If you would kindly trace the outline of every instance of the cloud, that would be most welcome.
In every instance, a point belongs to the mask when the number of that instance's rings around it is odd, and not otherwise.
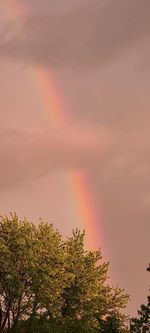
[[[149,125],[150,121],[149,84],[149,54],[150,20],[149,22],[150,0],[43,0],[22,0],[27,6],[20,26],[20,20],[2,15],[0,9],[0,60],[4,57],[5,63],[1,60],[1,69],[0,154],[1,158],[0,169],[1,208],[8,212],[11,207],[17,211],[33,216],[46,216],[51,220],[52,216],[63,228],[66,223],[70,226],[70,216],[68,212],[72,210],[67,197],[67,184],[61,183],[62,171],[74,168],[86,168],[90,184],[93,191],[99,216],[103,215],[100,225],[104,231],[104,237],[114,266],[116,262],[117,281],[128,290],[132,289],[136,304],[132,305],[131,312],[143,302],[142,298],[145,292],[140,286],[142,277],[139,272],[144,272],[148,258],[149,249],[150,189],[150,138]],[[35,91],[33,81],[25,64],[39,65],[54,71],[61,93],[66,101],[66,111],[74,122],[67,127],[56,130],[44,127],[49,121],[43,103],[40,99],[40,93]],[[48,185],[53,178],[53,187]],[[137,276],[135,293],[135,275]],[[81,123],[84,118],[88,123]],[[83,74],[82,68],[86,69]]]
[[[0,52],[2,55],[29,62],[51,67],[56,66],[56,67],[93,66],[100,66],[109,62],[115,58],[122,55],[135,44],[144,38],[150,37],[150,27],[149,18],[150,4],[149,0],[145,0],[144,4],[139,0],[125,0],[108,1],[90,0],[77,2],[75,6],[75,0],[68,1],[62,0],[61,5],[56,1],[55,5],[49,1],[45,1],[44,5],[38,0],[32,1],[28,9],[28,14],[24,19],[24,26],[23,35],[16,34],[16,36],[7,32],[3,34],[1,43]]]
[[[69,127],[57,130],[51,129],[50,132],[42,130],[38,132],[30,132],[8,131],[4,133],[1,133],[0,146],[1,163],[0,168],[0,185],[1,189],[12,187],[21,182],[28,179],[40,176],[53,170],[57,169],[61,170],[81,167],[85,167],[87,168],[105,155],[109,147],[113,142],[113,137],[106,129],[100,128],[95,128],[83,126],[77,124]]]

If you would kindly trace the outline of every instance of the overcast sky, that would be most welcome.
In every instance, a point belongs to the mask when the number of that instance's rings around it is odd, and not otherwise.
[[[145,299],[148,291],[149,277],[145,270],[150,260],[150,247],[149,243],[150,225],[150,99],[149,91],[150,87],[150,0],[23,0],[19,10],[16,0],[13,7],[0,5],[0,158],[0,192],[1,214],[15,211],[22,216],[26,216],[34,220],[41,216],[51,222],[65,235],[77,226],[82,226],[74,209],[70,188],[67,184],[67,175],[69,170],[85,170],[99,216],[103,216],[100,222],[99,230],[103,229],[103,250],[107,258],[111,260],[112,280],[131,294],[132,300],[128,307],[128,312],[135,314],[136,310]],[[43,100],[32,68],[36,70],[43,68],[53,74],[57,91],[63,102],[63,108],[66,119],[65,125],[58,129],[53,128],[51,116]]]

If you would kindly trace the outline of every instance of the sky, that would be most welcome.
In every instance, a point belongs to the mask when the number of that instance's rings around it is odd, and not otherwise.
[[[68,235],[74,227],[84,227],[76,211],[68,175],[71,170],[82,170],[86,175],[87,186],[95,205],[98,218],[98,229],[100,242],[104,255],[111,263],[111,280],[126,290],[132,296],[126,312],[134,315],[141,303],[145,301],[149,286],[149,278],[146,268],[150,260],[150,248],[149,244],[150,224],[150,135],[149,127],[150,119],[150,99],[149,95],[150,83],[150,23],[149,18],[150,0],[131,0],[20,0],[20,7],[17,0],[7,0],[0,3],[0,151],[1,160],[0,167],[0,212],[3,214],[16,211],[20,216],[26,216],[35,221],[42,217],[55,225],[64,235]],[[48,107],[42,92],[40,74],[41,69],[49,73],[63,119],[60,126],[54,126],[55,106]],[[92,237],[94,242],[96,232],[93,225]]]

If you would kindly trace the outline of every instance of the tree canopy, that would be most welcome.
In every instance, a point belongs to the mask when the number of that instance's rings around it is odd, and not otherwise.
[[[88,251],[84,249],[84,233],[77,230],[73,231],[71,237],[64,239],[57,230],[54,229],[53,225],[41,221],[36,225],[25,219],[20,220],[16,214],[0,217],[0,332],[8,331],[6,332],[38,332],[42,333],[55,332],[112,332],[116,333],[123,332],[124,322],[124,317],[121,313],[121,309],[125,307],[128,301],[128,295],[122,290],[118,288],[114,288],[108,284],[108,275],[109,263],[103,262],[101,250],[95,251]]]

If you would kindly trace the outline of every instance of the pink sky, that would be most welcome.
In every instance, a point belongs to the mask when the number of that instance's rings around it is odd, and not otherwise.
[[[76,226],[83,227],[75,210],[71,191],[67,182],[67,174],[70,169],[85,169],[88,174],[92,193],[99,216],[103,216],[99,230],[103,230],[103,248],[104,256],[111,260],[112,280],[131,294],[132,300],[128,307],[128,312],[133,314],[145,299],[149,284],[146,268],[150,259],[149,237],[150,227],[150,134],[149,130],[150,116],[150,99],[149,95],[150,83],[150,23],[149,18],[150,2],[138,0],[79,0],[44,0],[21,0],[27,7],[21,22],[25,24],[22,31],[19,21],[0,5],[0,74],[0,154],[1,158],[0,169],[0,193],[1,213],[16,211],[19,215],[29,217],[35,221],[41,216],[53,224],[66,235]],[[53,120],[33,75],[33,67],[44,68],[55,75],[57,88],[63,98],[65,105],[64,112],[72,122],[58,130],[52,127]]]

